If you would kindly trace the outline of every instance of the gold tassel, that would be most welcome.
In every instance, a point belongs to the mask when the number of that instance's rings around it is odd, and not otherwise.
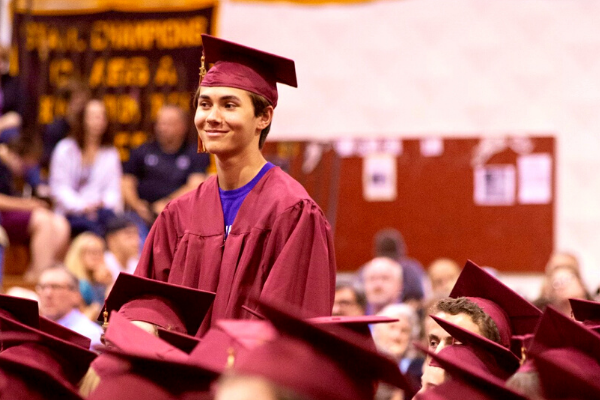
[[[226,367],[229,369],[233,367],[235,362],[235,351],[233,347],[229,347],[228,352],[227,363]]]
[[[199,69],[199,85],[201,84],[203,79],[207,72],[206,68],[205,67],[205,57],[206,56],[202,55],[201,60],[201,65]]]

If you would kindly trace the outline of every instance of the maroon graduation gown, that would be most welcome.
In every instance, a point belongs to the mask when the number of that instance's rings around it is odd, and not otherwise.
[[[278,167],[274,167],[265,174],[247,196],[240,208],[226,241],[224,234],[224,221],[216,176],[210,177],[196,189],[170,202],[155,222],[147,239],[135,274],[175,284],[216,292],[214,303],[196,335],[201,337],[216,320],[224,318],[235,319],[250,319],[252,315],[241,308],[243,304],[255,309],[248,301],[248,295],[285,302],[301,307],[309,317],[331,315],[335,283],[335,259],[331,229],[321,210],[301,185]]]

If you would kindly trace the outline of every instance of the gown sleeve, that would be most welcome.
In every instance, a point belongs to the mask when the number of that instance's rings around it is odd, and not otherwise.
[[[260,295],[261,299],[288,303],[299,307],[306,313],[306,317],[331,315],[334,297],[336,272],[335,257],[332,234],[330,226],[319,207],[312,200],[303,200],[287,210],[278,217],[272,229],[268,247],[262,262],[272,266],[266,279]]]

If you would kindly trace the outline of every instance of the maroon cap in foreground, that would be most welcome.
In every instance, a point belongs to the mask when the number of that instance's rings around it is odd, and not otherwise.
[[[482,336],[462,328],[454,324],[433,315],[431,317],[447,332],[455,339],[473,348],[481,360],[494,375],[502,379],[508,379],[519,367],[519,359],[508,349]]]
[[[584,325],[593,330],[600,333],[600,303],[594,301],[579,299],[569,299],[570,304],[572,309],[573,316],[576,320],[581,321]]]
[[[49,334],[67,341],[79,346],[85,349],[89,349],[91,344],[91,340],[87,337],[78,333],[55,322],[49,319],[39,315],[39,326],[41,330]]]
[[[1,320],[2,325],[7,324],[11,331],[0,333],[0,342],[4,350],[0,354],[0,373],[7,373],[10,384],[0,390],[1,398],[36,398],[40,393],[45,398],[55,398],[76,399],[80,398],[76,390],[76,384],[83,375],[95,354],[72,344],[63,345],[61,339],[54,339],[43,332],[13,321]],[[22,392],[22,383],[27,387],[27,392]]]
[[[34,328],[39,328],[39,318],[38,301],[0,294],[0,315],[10,319],[14,319],[24,324]]]
[[[201,323],[213,302],[215,293],[204,291],[124,273],[120,273],[110,293],[105,301],[105,305],[97,320],[104,321],[104,309],[109,314],[113,311],[118,311],[128,319],[151,323],[165,329],[195,335]]]
[[[539,376],[541,386],[545,394],[547,399],[585,399],[594,400],[599,398],[600,394],[600,367],[599,360],[573,348],[560,348],[547,350],[535,356],[535,363]]]
[[[545,310],[543,316],[535,333],[534,338],[530,350],[530,354],[535,358],[540,354],[551,349],[566,348],[572,348],[580,351],[593,357],[597,360],[600,360],[600,335],[562,314],[549,305]]]
[[[316,325],[319,325],[329,330],[333,333],[338,333],[343,335],[346,329],[349,329],[360,335],[364,338],[364,342],[366,346],[376,349],[370,328],[370,324],[389,323],[398,321],[398,319],[381,316],[358,316],[354,317],[346,316],[333,316],[329,317],[316,317],[307,319],[307,321]]]
[[[435,396],[450,395],[449,399],[459,399],[453,395],[461,395],[460,399],[525,399],[525,397],[504,386],[505,380],[489,372],[486,364],[482,361],[480,352],[470,345],[460,344],[448,346],[436,353],[431,351],[418,343],[414,343],[416,347],[431,357],[433,362],[452,376],[452,380],[447,379],[443,384],[426,392],[430,397],[417,396],[416,399],[427,399],[446,398]],[[474,397],[469,397],[472,390]],[[454,384],[449,382],[460,382],[460,384]]]
[[[116,363],[114,370],[102,373],[99,386],[93,393],[95,397],[97,392],[106,394],[108,398],[123,399],[163,398],[162,395],[168,394],[178,398],[184,394],[188,396],[192,393],[199,393],[203,395],[209,391],[211,383],[219,376],[218,372],[211,369],[198,360],[191,360],[187,354],[164,341],[136,326],[118,313],[111,314],[111,323],[108,328],[105,336],[109,344],[99,358],[106,357],[110,359],[116,358],[127,364],[126,368]],[[129,387],[125,388],[121,386],[125,382],[130,382],[134,386],[141,382],[153,382],[145,389],[132,392]],[[140,397],[143,392],[149,397]]]
[[[374,385],[379,379],[404,390],[406,398],[411,398],[415,391],[407,379],[402,375],[396,363],[365,345],[363,337],[350,330],[337,330],[335,334],[322,326],[313,324],[299,317],[300,312],[266,303],[261,301],[261,310],[282,336],[272,342],[258,348],[240,358],[234,369],[238,373],[263,376],[273,382],[315,399],[355,400],[372,398]]]
[[[297,88],[297,83],[294,60],[289,59],[235,43],[208,35],[202,34],[203,52],[206,62],[215,64],[200,81],[200,86],[211,87],[231,87],[245,90],[265,97],[274,108],[277,104],[278,96],[276,84],[278,82]]]
[[[278,334],[268,321],[256,320],[219,320],[215,324],[205,335],[202,340],[190,354],[190,360],[200,360],[209,365],[214,369],[222,372],[234,366],[238,357],[258,347],[275,339]]]
[[[515,335],[523,335],[533,332],[542,313],[539,309],[497,279],[469,260],[466,264],[450,294],[450,298],[466,297],[482,308],[495,322],[499,331],[502,345],[510,347],[510,336]]]
[[[466,382],[461,380],[451,380],[414,397],[415,400],[503,400],[527,400],[526,397],[503,386],[497,385],[495,390],[483,389],[473,386]]]

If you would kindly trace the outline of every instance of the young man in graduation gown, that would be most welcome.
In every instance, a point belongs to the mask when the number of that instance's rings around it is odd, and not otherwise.
[[[300,306],[308,317],[330,315],[334,298],[335,262],[331,229],[320,208],[309,196],[302,186],[279,168],[266,161],[260,152],[269,130],[278,98],[276,81],[296,87],[294,61],[203,34],[204,53],[203,62],[216,63],[202,78],[196,97],[197,106],[195,121],[199,137],[199,149],[215,155],[217,174],[204,182],[197,189],[170,202],[153,225],[135,274],[175,284],[216,292],[214,303],[198,332],[188,332],[202,336],[215,320],[224,318],[235,319],[252,317],[242,306],[256,309],[247,298],[270,298]]]

